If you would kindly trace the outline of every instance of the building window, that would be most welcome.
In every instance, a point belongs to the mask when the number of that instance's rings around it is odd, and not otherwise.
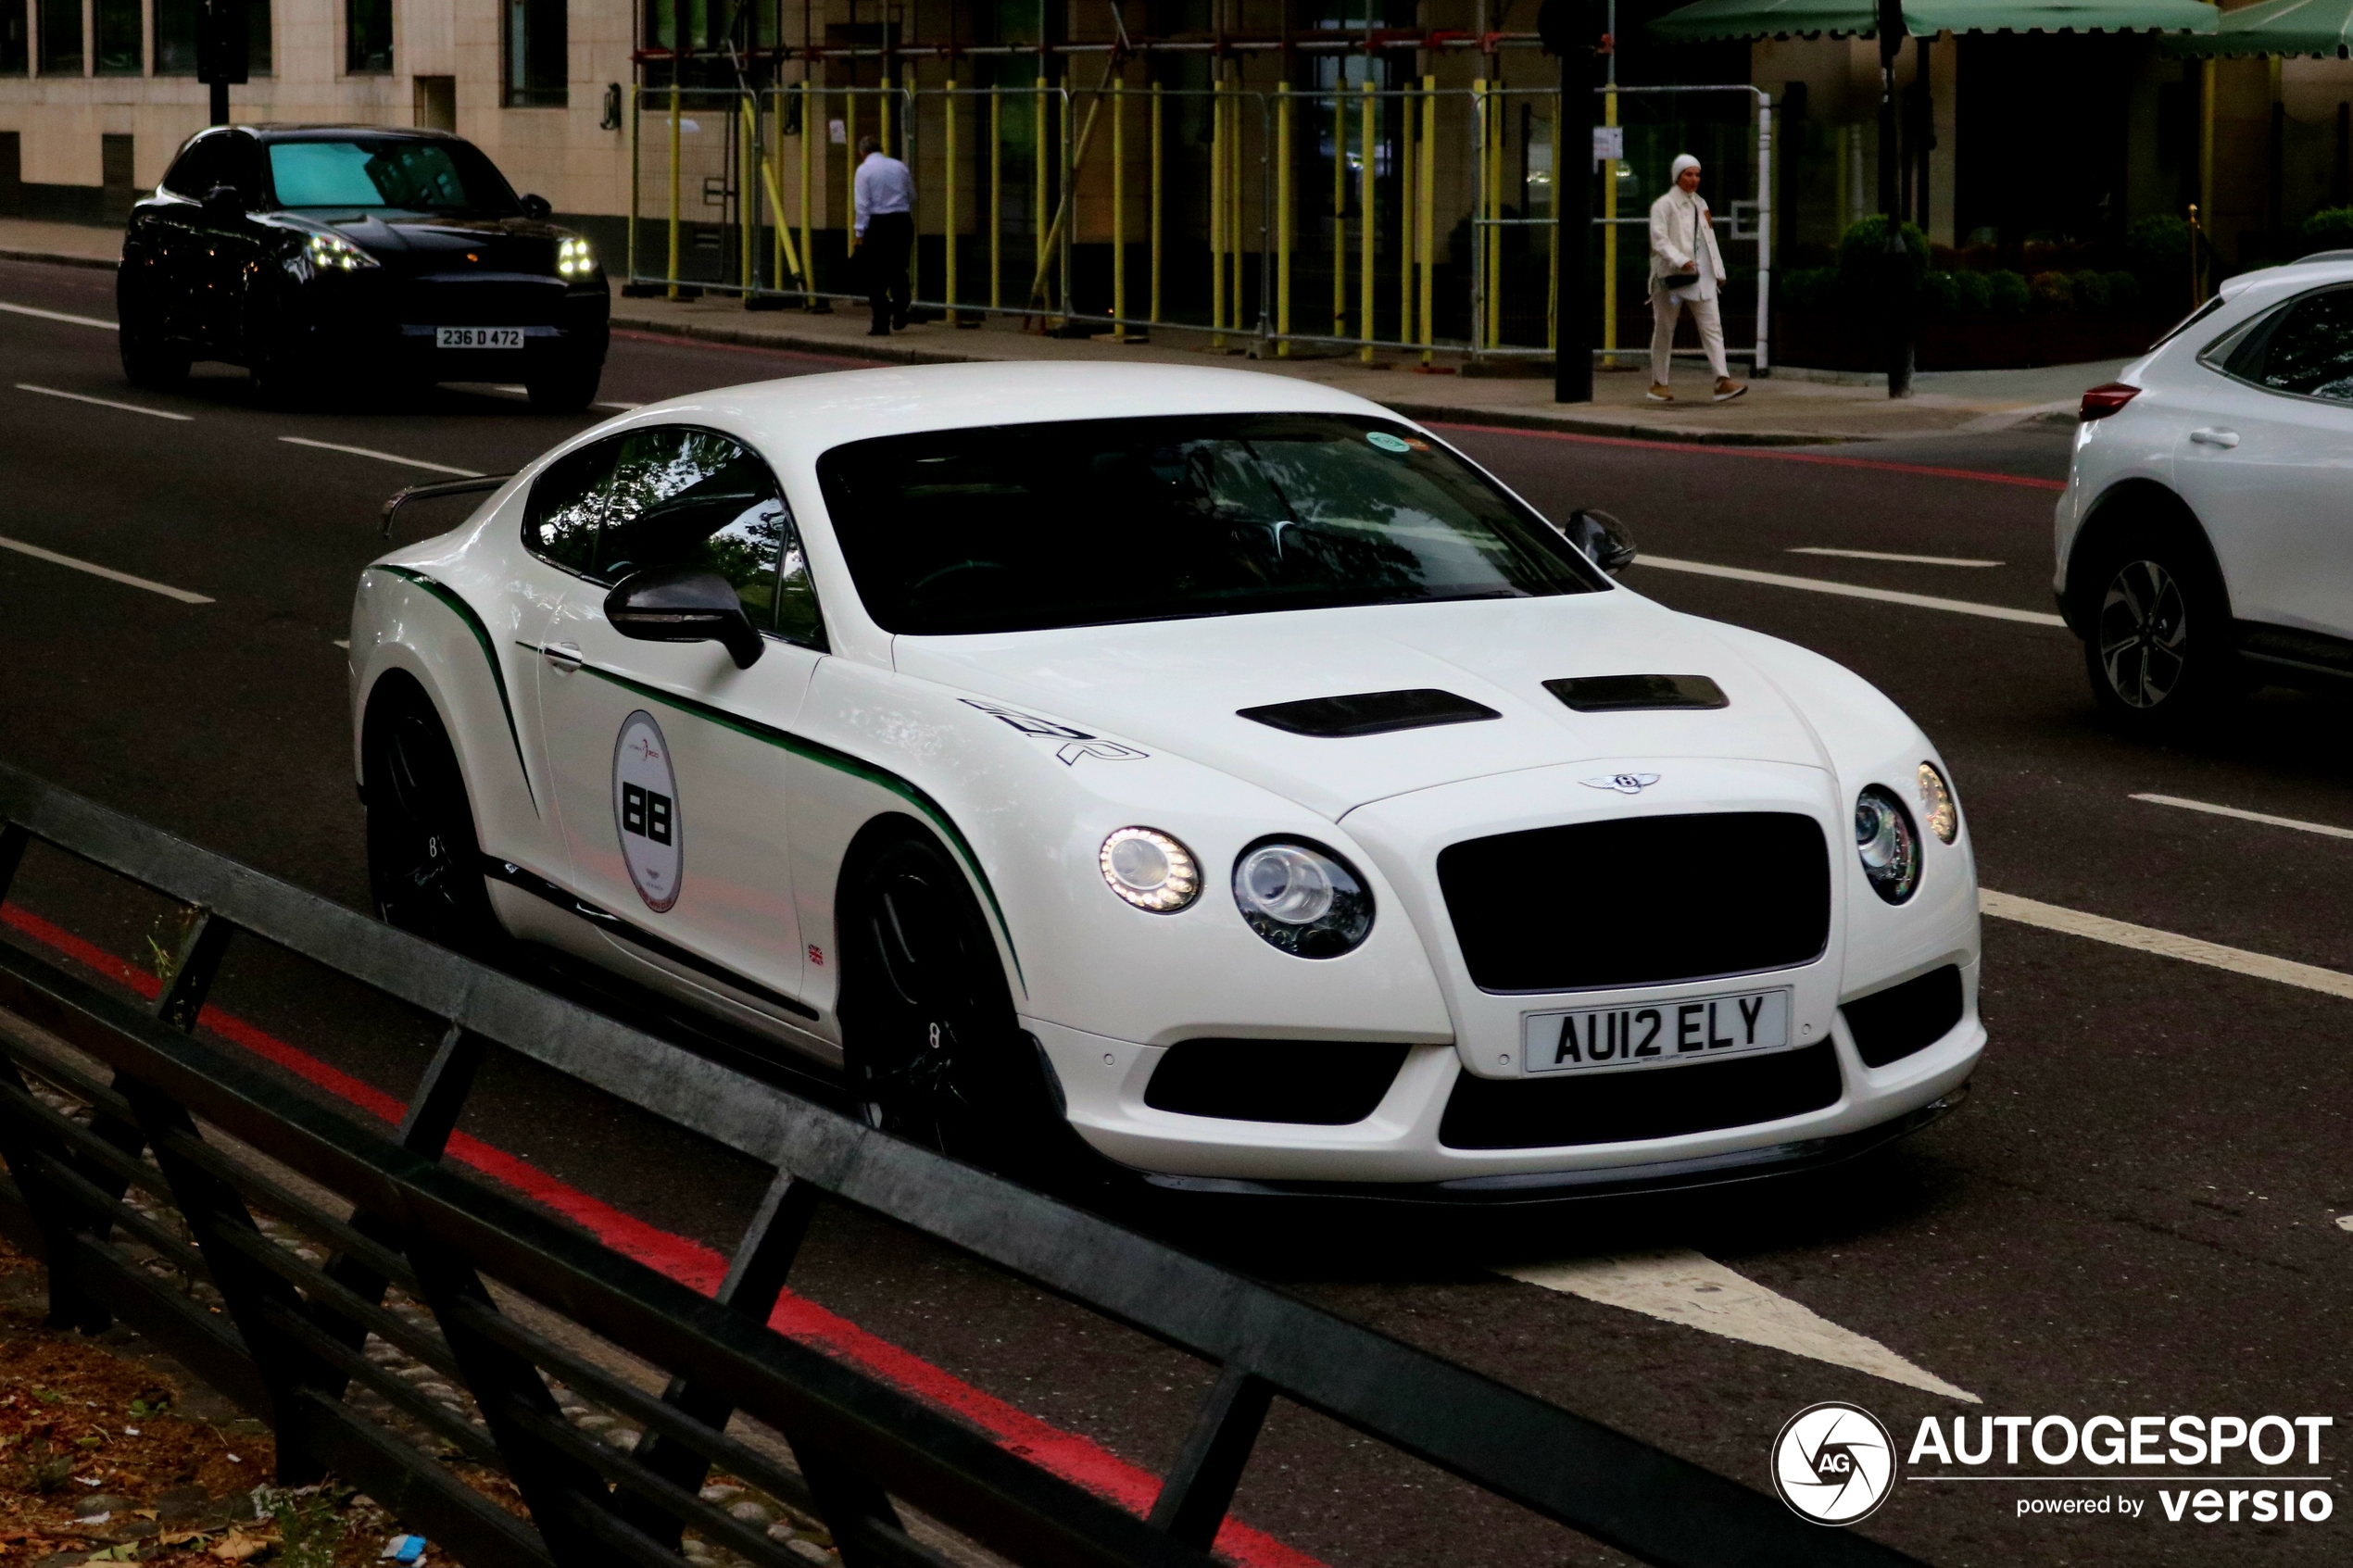
[[[95,73],[106,76],[138,76],[144,74],[144,0],[94,0],[93,14],[95,41]]]
[[[347,74],[389,74],[393,69],[393,0],[346,0],[346,70]]]
[[[564,107],[568,100],[568,0],[506,0],[508,23],[505,43],[505,106],[517,107]]]
[[[27,74],[29,62],[29,25],[26,0],[0,0],[0,75],[21,76]]]
[[[83,45],[81,0],[39,0],[39,70],[44,76],[79,76],[82,74]]]

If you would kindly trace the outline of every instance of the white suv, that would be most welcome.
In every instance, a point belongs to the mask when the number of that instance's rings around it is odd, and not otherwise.
[[[2104,712],[2125,730],[2154,734],[2225,692],[2268,682],[2297,684],[2353,678],[2353,252],[2332,252],[2235,278],[2113,383],[2085,393],[2068,486],[2057,505],[2055,590],[2066,622],[2084,643],[2091,684]]]

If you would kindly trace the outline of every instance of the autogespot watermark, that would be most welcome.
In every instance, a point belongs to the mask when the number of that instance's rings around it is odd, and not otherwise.
[[[2075,1486],[2102,1483],[2154,1489],[2158,1507],[2151,1512],[2147,1490],[2016,1495],[2013,1516],[2092,1515],[2174,1524],[2319,1524],[2334,1515],[2333,1479],[2322,1453],[2322,1433],[2336,1424],[2331,1415],[2094,1415],[2081,1421],[2055,1414],[1923,1418],[1902,1461],[1902,1482]],[[1811,1405],[1789,1419],[1774,1441],[1771,1458],[1775,1488],[1793,1512],[1818,1524],[1847,1526],[1867,1518],[1894,1491],[1899,1477],[1896,1447],[1881,1422],[1859,1406],[1834,1401]]]

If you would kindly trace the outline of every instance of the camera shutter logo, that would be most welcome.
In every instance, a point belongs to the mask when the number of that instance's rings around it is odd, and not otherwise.
[[[1775,1488],[1792,1510],[1811,1522],[1831,1525],[1852,1525],[1877,1511],[1894,1486],[1896,1465],[1894,1442],[1885,1426],[1873,1415],[1855,1405],[1831,1400],[1806,1408],[1785,1423],[1774,1443],[1771,1459]]]
[[[613,765],[614,812],[619,844],[630,879],[648,909],[664,913],[676,903],[683,873],[683,825],[679,816],[677,788],[667,742],[654,718],[643,709],[628,714],[617,737]]]

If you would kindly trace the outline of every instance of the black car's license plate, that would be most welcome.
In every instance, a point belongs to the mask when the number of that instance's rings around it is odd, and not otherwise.
[[[438,348],[470,348],[519,349],[524,346],[525,331],[520,327],[440,327],[435,330],[435,344]]]

